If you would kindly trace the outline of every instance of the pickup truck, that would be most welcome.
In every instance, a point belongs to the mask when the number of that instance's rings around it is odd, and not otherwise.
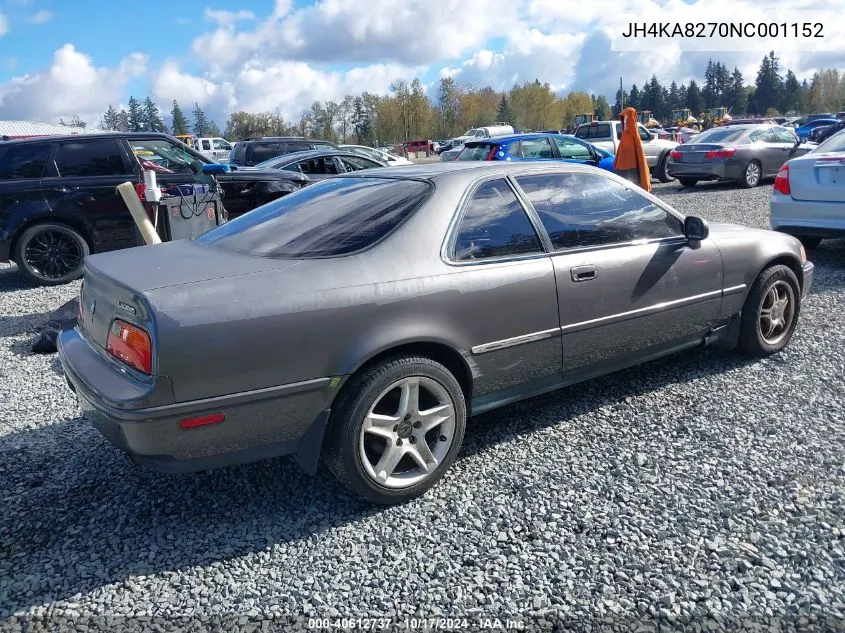
[[[659,139],[657,133],[652,133],[644,126],[640,124],[638,128],[646,157],[652,176],[663,182],[669,182],[674,179],[667,174],[667,161],[670,151],[679,144],[672,141]],[[622,131],[622,127],[620,121],[596,121],[579,125],[575,131],[575,136],[610,152],[615,156]]]

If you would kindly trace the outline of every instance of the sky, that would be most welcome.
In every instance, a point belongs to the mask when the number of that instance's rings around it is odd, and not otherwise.
[[[761,59],[771,48],[801,79],[824,67],[845,68],[845,24],[845,0],[770,2],[755,0],[618,0],[603,2],[576,0],[241,0],[235,4],[202,0],[107,3],[103,0],[0,0],[0,118],[50,122],[76,115],[95,125],[109,104],[124,108],[130,95],[152,97],[166,113],[175,98],[186,110],[196,101],[222,128],[230,111],[278,111],[292,121],[315,100],[338,100],[365,90],[386,95],[392,80],[420,78],[433,98],[440,78],[451,74],[460,83],[506,90],[516,84],[539,79],[559,91],[581,90],[613,98],[621,76],[626,88],[655,74],[661,82],[701,80],[708,57],[738,67],[752,83]],[[792,37],[727,39],[717,37],[624,40],[621,35],[632,21],[757,23],[761,21],[790,24],[821,23],[823,38]]]

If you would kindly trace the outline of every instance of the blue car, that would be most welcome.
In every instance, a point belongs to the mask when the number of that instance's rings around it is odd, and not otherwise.
[[[593,165],[609,171],[613,171],[614,156],[606,150],[594,146],[582,140],[569,135],[545,133],[528,133],[496,137],[467,142],[456,160],[460,161],[497,160],[513,161],[520,160],[553,160]]]
[[[795,132],[802,141],[807,140],[808,137],[811,131],[818,127],[834,125],[840,122],[838,119],[826,119],[815,119],[806,123],[802,126],[795,129]]]

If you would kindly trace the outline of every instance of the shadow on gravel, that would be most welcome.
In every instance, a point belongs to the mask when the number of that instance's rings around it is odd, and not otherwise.
[[[23,275],[19,271],[16,266],[5,266],[0,269],[0,292],[4,292],[36,288],[37,286],[27,281]]]
[[[52,312],[43,312],[30,314],[13,316],[0,316],[0,338],[5,337],[12,337],[30,333],[35,333],[38,328],[46,323],[51,313]]]
[[[277,459],[195,475],[164,475],[136,466],[103,439],[82,417],[5,436],[0,447],[0,479],[3,483],[0,534],[0,619],[17,610],[85,593],[107,584],[124,582],[132,575],[148,575],[196,565],[207,565],[288,542],[318,537],[322,531],[387,511],[350,498],[325,471],[313,478],[302,473],[290,459]],[[625,399],[670,385],[741,367],[750,362],[729,352],[697,351],[631,369],[473,418],[468,426],[463,456],[602,407],[628,408]],[[697,403],[689,403],[690,416],[695,414]]]
[[[736,191],[740,192],[745,191],[738,183],[726,181],[699,182],[693,187],[682,187],[679,182],[674,181],[659,189],[656,193],[660,197],[678,195],[686,195],[694,193],[701,193],[715,191],[732,192]],[[773,178],[762,182],[758,187],[763,188],[767,186],[771,187],[773,183]]]

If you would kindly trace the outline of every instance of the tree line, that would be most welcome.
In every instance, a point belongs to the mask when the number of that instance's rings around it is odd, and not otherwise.
[[[170,112],[170,126],[166,124],[159,108],[151,97],[146,97],[143,102],[133,96],[129,99],[127,108],[118,110],[110,104],[102,117],[99,125],[100,129],[125,132],[159,132],[177,135],[193,134],[200,137],[210,137],[221,136],[220,130],[214,121],[207,116],[197,102],[192,111],[193,123],[191,124],[176,100],[172,101],[172,108]]]
[[[230,113],[223,134],[196,103],[192,110],[190,123],[177,102],[173,100],[168,126],[154,100],[130,98],[128,108],[119,110],[110,105],[99,124],[102,129],[126,131],[155,131],[202,136],[222,136],[232,141],[253,137],[291,135],[314,137],[345,143],[400,143],[407,140],[452,138],[471,128],[505,121],[524,131],[568,128],[574,124],[576,115],[592,113],[602,120],[618,115],[624,105],[651,111],[660,122],[671,120],[673,110],[689,108],[696,117],[709,108],[727,107],[733,116],[777,116],[781,114],[816,112],[836,112],[845,109],[845,74],[834,68],[816,72],[811,79],[799,80],[791,69],[783,69],[774,51],[763,57],[755,79],[748,82],[739,69],[712,59],[707,62],[702,83],[692,80],[687,83],[662,85],[654,74],[645,82],[617,91],[612,105],[605,96],[576,91],[560,96],[539,79],[514,86],[506,92],[459,83],[452,77],[441,78],[434,98],[429,97],[420,79],[394,81],[387,96],[366,92],[336,101],[315,101],[295,119],[285,119],[279,111],[258,113],[241,111]]]

